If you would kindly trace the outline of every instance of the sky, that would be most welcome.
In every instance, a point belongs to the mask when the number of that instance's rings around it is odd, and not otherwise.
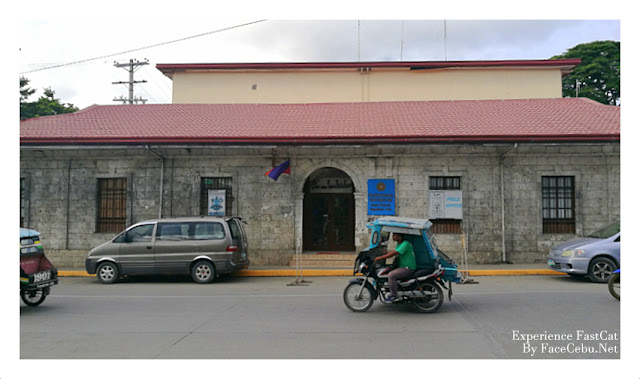
[[[65,18],[36,18],[20,20],[18,46],[18,72],[30,80],[29,87],[38,90],[29,100],[35,102],[45,88],[52,88],[60,102],[70,103],[82,109],[94,104],[107,105],[123,103],[114,99],[128,96],[128,86],[114,82],[128,81],[128,71],[114,65],[135,60],[149,63],[138,67],[134,74],[134,80],[147,82],[134,85],[134,97],[146,99],[148,103],[171,103],[172,82],[154,67],[162,63],[320,62],[357,61],[413,61],[547,59],[565,52],[577,44],[601,40],[621,40],[620,20],[455,20],[382,19],[288,20],[247,18],[177,21],[162,19],[145,19],[121,21],[111,19]]]

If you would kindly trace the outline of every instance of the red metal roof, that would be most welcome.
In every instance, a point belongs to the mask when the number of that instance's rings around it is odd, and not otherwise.
[[[92,106],[76,113],[35,118],[22,121],[20,127],[20,144],[52,144],[187,143],[239,144],[274,143],[313,144],[334,143],[384,143],[520,141],[524,142],[620,140],[620,107],[600,104],[584,98],[558,98],[556,99],[393,102],[304,104],[204,104],[120,105]]]
[[[292,63],[288,62],[280,63],[202,63],[180,64],[157,64],[156,68],[170,77],[175,71],[198,70],[263,70],[286,69],[323,69],[396,68],[420,69],[463,68],[498,67],[559,67],[563,74],[567,74],[580,63],[581,59],[559,59],[557,60],[512,60],[490,61],[421,61],[409,62],[403,61],[381,62],[310,62]]]

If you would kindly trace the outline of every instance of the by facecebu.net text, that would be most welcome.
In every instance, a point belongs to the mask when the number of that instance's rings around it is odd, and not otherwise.
[[[567,333],[553,333],[545,331],[541,333],[522,332],[515,329],[512,333],[512,340],[521,343],[521,352],[532,357],[544,355],[568,354],[619,354],[619,334],[616,332],[610,332],[606,330],[595,332],[587,332],[583,330],[577,330]]]

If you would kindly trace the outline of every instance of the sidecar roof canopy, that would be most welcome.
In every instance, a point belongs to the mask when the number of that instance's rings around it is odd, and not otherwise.
[[[20,228],[20,239],[24,238],[28,238],[40,236],[40,233],[34,230],[32,230],[25,228]]]
[[[373,229],[380,226],[391,232],[403,234],[409,234],[420,235],[422,230],[427,230],[431,228],[432,224],[428,219],[409,218],[388,216],[378,219],[373,222],[368,224],[368,227]]]

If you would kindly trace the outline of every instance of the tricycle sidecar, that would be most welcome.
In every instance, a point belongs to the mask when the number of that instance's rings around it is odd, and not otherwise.
[[[397,233],[404,234],[406,239],[410,241],[413,246],[418,270],[435,270],[441,265],[444,270],[443,279],[450,282],[460,282],[462,276],[457,268],[457,264],[438,248],[434,237],[431,231],[432,223],[427,219],[392,217],[385,217],[368,224],[367,227],[372,230],[369,248],[365,250],[370,252],[371,256],[374,257],[380,254],[380,249],[384,249],[385,233]]]
[[[31,229],[20,228],[20,295],[24,303],[29,306],[36,306],[42,303],[50,292],[50,287],[58,283],[58,275],[57,270],[45,256],[40,239],[40,233]]]
[[[429,313],[438,311],[444,298],[442,288],[447,289],[450,300],[452,293],[451,282],[461,282],[462,276],[455,263],[438,248],[431,232],[432,223],[426,219],[391,217],[384,217],[371,222],[367,226],[371,231],[371,237],[369,247],[361,251],[356,259],[354,267],[354,275],[363,275],[351,280],[345,289],[343,297],[346,307],[355,312],[363,312],[369,309],[377,297],[381,302],[388,303],[384,296],[389,293],[388,275],[395,265],[388,266],[374,261],[375,257],[384,255],[389,233],[403,234],[403,240],[408,240],[412,245],[416,260],[416,270],[412,277],[400,280],[398,294],[400,298],[393,302],[404,303],[412,303],[419,311]]]

